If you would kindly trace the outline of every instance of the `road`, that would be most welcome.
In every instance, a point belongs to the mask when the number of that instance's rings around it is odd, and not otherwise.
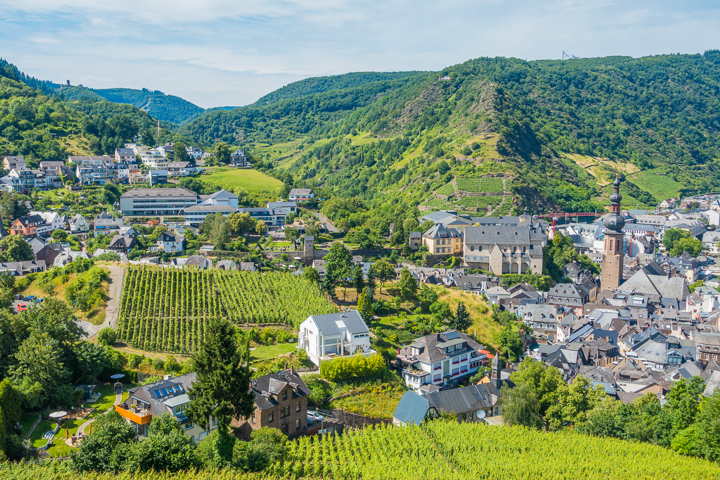
[[[309,212],[314,216],[321,222],[325,224],[326,228],[329,233],[338,233],[340,232],[328,218],[322,214],[317,212],[311,212],[313,211]]]
[[[105,327],[116,327],[119,314],[120,302],[124,280],[126,269],[118,266],[108,266],[110,273],[110,282],[108,294],[109,298],[106,307],[106,314],[104,322],[98,326],[86,321],[80,321],[79,323],[88,336],[86,337],[92,337]]]

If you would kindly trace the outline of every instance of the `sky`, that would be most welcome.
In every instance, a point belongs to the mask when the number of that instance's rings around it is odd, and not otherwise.
[[[146,88],[180,96],[202,107],[245,105],[282,86],[304,78],[364,71],[438,70],[473,58],[501,56],[527,59],[559,59],[564,51],[579,57],[622,55],[637,57],[669,53],[699,53],[720,47],[720,1],[610,0],[445,0],[432,2],[423,0],[193,0],[0,0],[0,56],[35,78],[96,88]]]

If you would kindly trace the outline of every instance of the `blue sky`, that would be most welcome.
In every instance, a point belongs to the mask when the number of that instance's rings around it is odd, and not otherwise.
[[[560,58],[563,50],[581,57],[616,55],[644,56],[666,53],[699,53],[720,46],[720,1],[663,1],[549,0],[545,1],[463,0],[426,1],[266,0],[115,0],[0,0],[0,55],[30,75],[44,79],[98,88],[123,87],[155,89],[183,97],[203,107],[247,104],[283,85],[306,77],[362,71],[438,70],[480,56],[504,56],[531,59]]]

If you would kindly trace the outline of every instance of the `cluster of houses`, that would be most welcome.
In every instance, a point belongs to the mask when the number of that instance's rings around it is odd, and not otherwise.
[[[167,144],[156,148],[130,143],[121,148],[116,149],[114,156],[107,155],[95,156],[69,156],[67,161],[42,161],[37,168],[29,168],[23,156],[5,156],[1,167],[9,173],[0,178],[0,190],[6,191],[25,192],[35,189],[44,190],[60,188],[68,181],[72,181],[81,186],[94,185],[99,186],[116,183],[133,184],[149,183],[150,186],[167,182],[169,177],[184,177],[197,175],[203,171],[202,165],[207,157],[214,155],[193,147],[185,147],[190,161],[174,161],[174,143]],[[252,168],[253,166],[244,150],[238,148],[231,154],[230,165],[239,168]]]

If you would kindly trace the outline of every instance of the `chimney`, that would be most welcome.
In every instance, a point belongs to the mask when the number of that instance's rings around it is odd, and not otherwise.
[[[296,373],[293,365],[291,365],[290,368],[291,374],[295,375],[295,373]]]
[[[249,383],[249,389],[251,390],[253,388],[253,384],[251,380]]]

